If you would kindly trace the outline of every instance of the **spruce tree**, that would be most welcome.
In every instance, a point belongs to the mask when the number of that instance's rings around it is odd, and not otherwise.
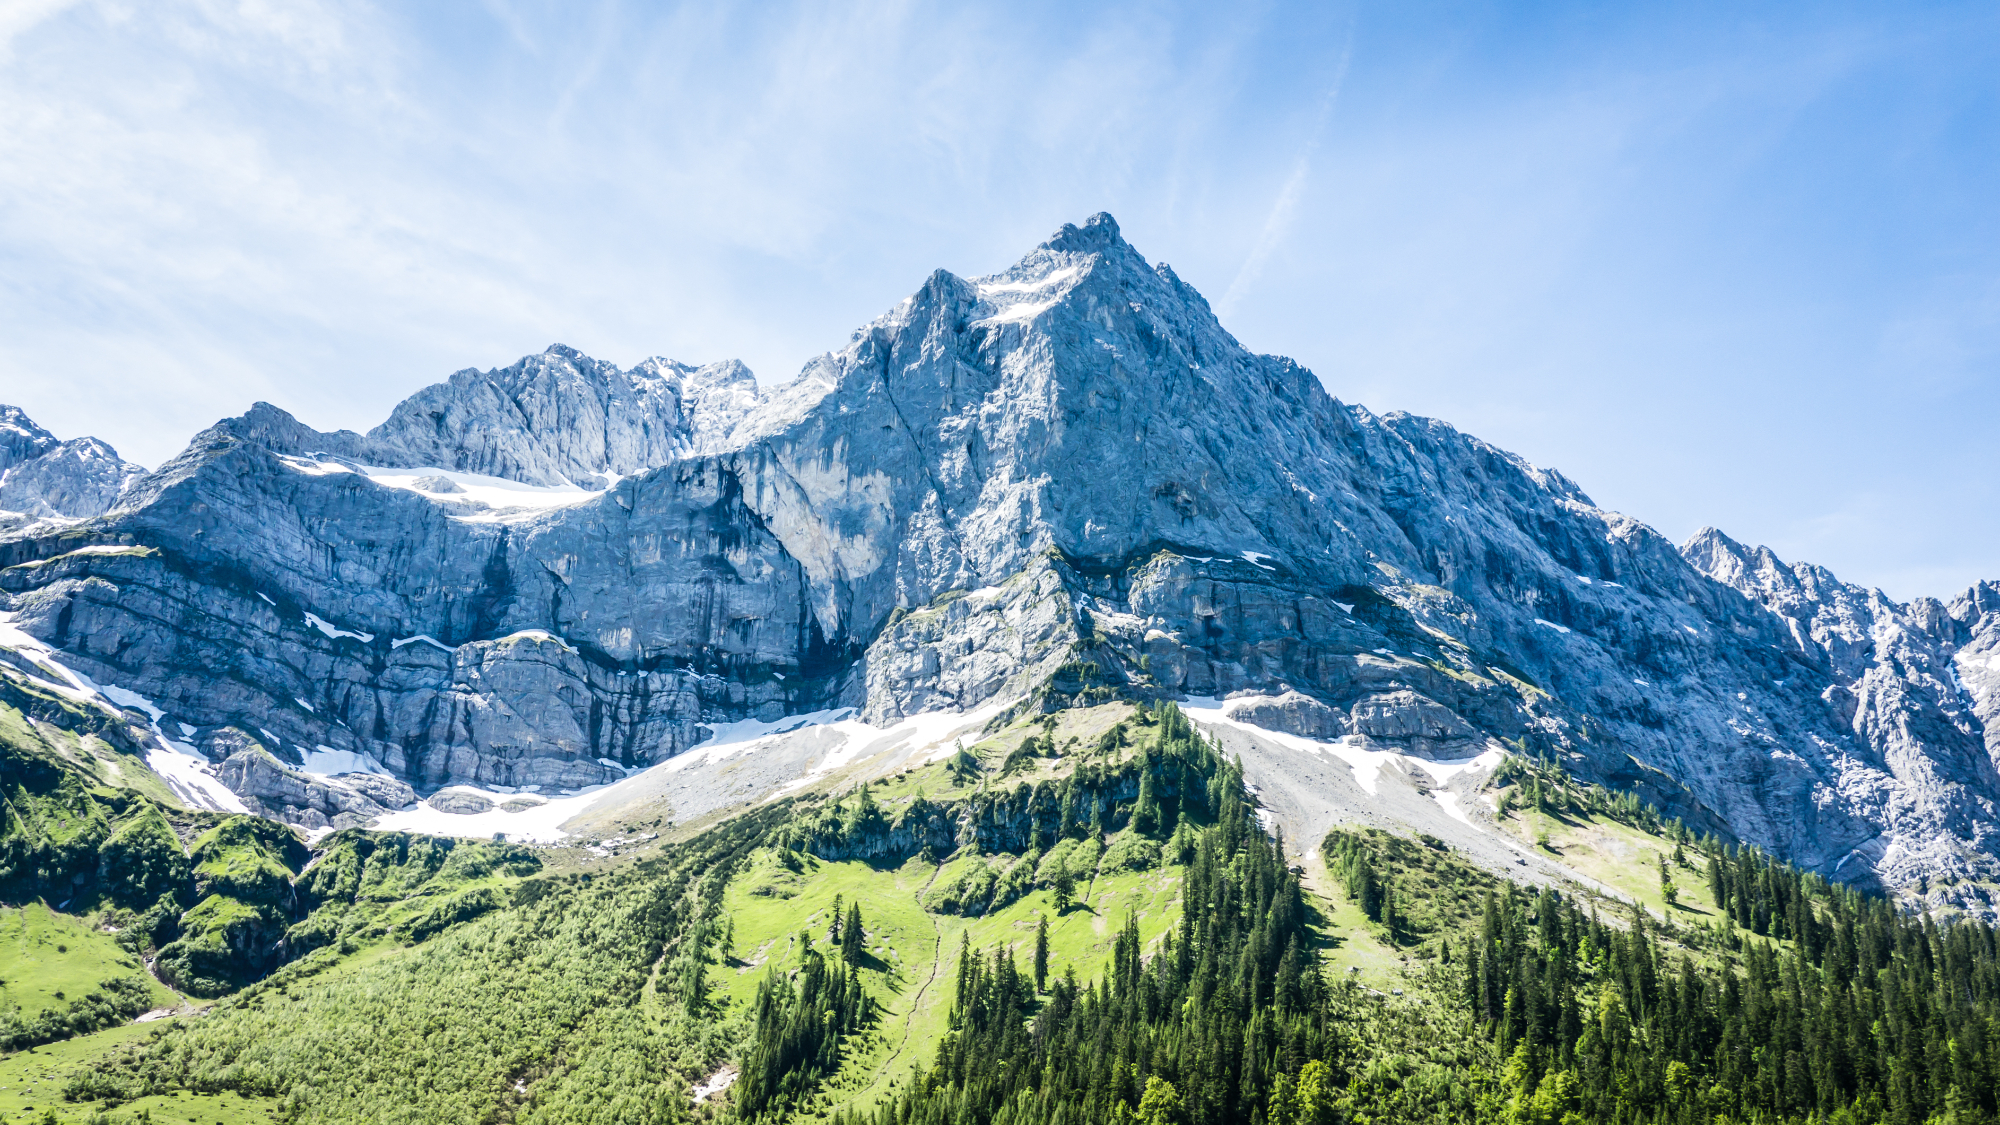
[[[840,947],[843,961],[850,966],[860,964],[865,956],[866,946],[865,930],[858,901],[851,904],[842,929]]]
[[[1035,986],[1038,993],[1045,989],[1047,975],[1049,952],[1049,944],[1047,919],[1045,915],[1039,918],[1036,933],[1033,967]]]
[[[1154,781],[1154,772],[1150,767],[1142,768],[1138,791],[1131,817],[1131,826],[1134,831],[1145,836],[1156,836],[1161,828],[1161,814]]]

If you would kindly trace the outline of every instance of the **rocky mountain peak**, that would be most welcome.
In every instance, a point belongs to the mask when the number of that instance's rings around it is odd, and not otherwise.
[[[59,444],[59,439],[38,425],[20,408],[0,403],[0,471],[4,471],[17,463],[39,456]]]
[[[0,406],[0,530],[13,530],[43,519],[72,520],[104,515],[146,471],[143,467],[123,460],[109,444],[91,436],[62,442],[14,406]]]
[[[1120,228],[1114,217],[1107,212],[1099,212],[1087,217],[1081,225],[1065,223],[1047,240],[1040,244],[1039,249],[1063,252],[1092,253],[1110,253],[1127,252],[1136,253],[1124,239]]]
[[[78,552],[0,571],[23,630],[101,682],[142,694],[211,749],[224,728],[267,731],[286,745],[368,755],[411,784],[593,785],[678,754],[720,724],[850,708],[864,721],[1124,697],[1222,700],[1300,735],[1453,760],[1505,744],[1838,878],[1997,875],[2000,723],[2000,590],[1906,607],[1707,528],[1679,550],[1637,519],[1598,509],[1575,483],[1436,420],[1339,403],[1305,367],[1243,348],[1194,289],[1127,243],[1108,215],[1063,228],[1001,273],[967,279],[945,271],[767,395],[743,366],[650,359],[626,370],[559,345],[497,370],[467,369],[410,397],[369,434],[317,432],[267,404],[218,425],[108,517],[105,542],[157,552]],[[480,482],[369,467],[431,468],[503,479]],[[14,540],[14,559],[38,558],[42,543]]]

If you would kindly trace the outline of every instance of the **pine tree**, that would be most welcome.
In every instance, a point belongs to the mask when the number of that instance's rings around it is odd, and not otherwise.
[[[1049,943],[1047,919],[1045,915],[1039,918],[1036,933],[1033,967],[1035,986],[1037,993],[1045,991],[1049,954]]]
[[[850,905],[841,933],[840,946],[843,961],[850,966],[860,964],[866,955],[866,936],[858,900]]]

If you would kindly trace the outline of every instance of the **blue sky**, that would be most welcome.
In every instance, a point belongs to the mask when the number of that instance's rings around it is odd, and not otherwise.
[[[557,340],[627,365],[654,353],[697,362],[737,355],[774,383],[916,288],[933,267],[970,275],[1001,269],[1061,223],[1110,209],[1135,245],[1204,290],[1246,345],[1299,358],[1345,401],[1434,415],[1577,479],[1595,499],[1682,539],[1705,523],[1906,599],[2000,576],[2000,57],[2000,7],[1986,4],[989,4],[453,4],[0,0],[0,394],[64,437],[93,432],[147,465],[172,456],[198,428],[264,398],[323,428],[372,426],[405,394],[462,366],[499,366]]]

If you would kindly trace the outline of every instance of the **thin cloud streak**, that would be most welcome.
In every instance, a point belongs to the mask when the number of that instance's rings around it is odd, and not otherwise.
[[[1343,47],[1334,76],[1315,116],[1307,138],[1290,173],[1280,190],[1255,243],[1215,308],[1220,317],[1230,316],[1261,277],[1267,260],[1290,230],[1298,207],[1304,195],[1313,160],[1337,104],[1340,88],[1345,79],[1352,54],[1352,35]]]

